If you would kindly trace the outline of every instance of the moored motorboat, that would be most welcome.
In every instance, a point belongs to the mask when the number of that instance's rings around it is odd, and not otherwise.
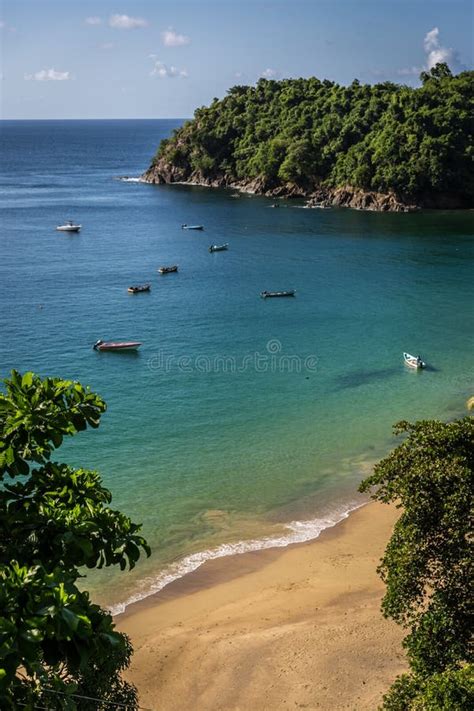
[[[103,351],[126,352],[135,351],[142,345],[141,342],[136,342],[132,341],[126,342],[105,342],[100,339],[94,344],[93,349],[99,351]]]
[[[136,293],[149,292],[151,288],[151,284],[144,284],[146,285],[142,285],[132,286],[128,287],[128,292],[131,293],[135,294]]]
[[[182,224],[182,229],[191,230],[203,230],[205,226],[201,225],[192,225]]]
[[[79,232],[82,226],[83,225],[76,224],[73,222],[69,220],[64,225],[60,225],[56,227],[57,232],[58,231],[69,232]]]
[[[228,250],[229,245],[226,243],[224,244],[220,245],[210,245],[209,248],[209,252],[215,252],[224,251]]]
[[[283,297],[288,297],[293,296],[296,294],[296,290],[292,289],[293,290],[279,291],[272,292],[268,291],[262,291],[260,295],[261,295],[262,298]]]
[[[403,356],[405,364],[410,367],[416,369],[421,369],[426,367],[426,363],[423,361],[419,355],[415,356],[405,352],[404,351]]]
[[[161,274],[165,274],[175,272],[179,271],[178,270],[178,266],[176,265],[172,265],[174,266],[163,266],[159,267],[157,271]]]

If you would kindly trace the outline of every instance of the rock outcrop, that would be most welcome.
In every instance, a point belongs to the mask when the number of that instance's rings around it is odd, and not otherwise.
[[[419,206],[407,203],[394,194],[386,194],[374,192],[369,192],[349,186],[335,188],[319,187],[309,187],[305,189],[294,184],[282,184],[274,186],[268,184],[263,178],[256,178],[246,181],[240,181],[224,175],[205,176],[198,172],[190,172],[189,169],[161,160],[151,166],[142,176],[142,181],[153,184],[182,184],[212,187],[237,189],[243,192],[278,198],[308,198],[308,207],[345,207],[363,210],[382,211],[409,211],[416,210]]]
[[[333,188],[316,184],[305,188],[291,183],[274,185],[260,177],[247,180],[239,180],[223,174],[208,176],[196,171],[192,172],[187,166],[174,165],[162,159],[154,163],[150,167],[140,178],[145,182],[155,184],[183,184],[219,188],[233,188],[243,192],[277,198],[306,198],[308,207],[344,207],[361,210],[388,212],[411,212],[422,208],[435,209],[460,209],[468,207],[461,199],[455,196],[439,194],[422,196],[416,203],[394,193],[383,193],[365,190],[348,185]]]

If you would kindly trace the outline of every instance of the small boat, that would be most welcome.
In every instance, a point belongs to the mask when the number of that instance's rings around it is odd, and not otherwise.
[[[272,203],[274,204],[270,205],[271,208],[279,208],[280,206],[280,205],[276,203]]]
[[[136,293],[149,292],[151,288],[151,284],[144,284],[146,285],[142,285],[132,286],[128,287],[127,291],[134,294]]]
[[[182,229],[191,230],[201,230],[201,232],[204,228],[204,226],[202,225],[192,225],[182,224]]]
[[[75,224],[71,221],[67,221],[64,225],[60,225],[56,227],[57,232],[58,231],[69,232],[76,232],[76,233],[80,231],[82,225]]]
[[[228,250],[229,245],[226,243],[224,244],[220,245],[210,245],[209,248],[209,252],[215,252],[224,251]]]
[[[141,342],[105,342],[100,339],[94,344],[93,349],[99,351],[103,351],[126,352],[135,351],[142,345]]]
[[[426,363],[423,361],[419,355],[415,356],[405,352],[404,351],[403,356],[405,364],[410,367],[416,369],[421,369],[426,367]]]
[[[293,290],[279,291],[274,292],[266,291],[262,291],[260,295],[261,295],[262,298],[281,297],[286,297],[295,296],[296,292],[296,290],[292,289]]]
[[[165,274],[175,272],[179,271],[178,270],[178,266],[176,265],[172,265],[174,266],[162,266],[158,268],[158,272],[161,274]]]

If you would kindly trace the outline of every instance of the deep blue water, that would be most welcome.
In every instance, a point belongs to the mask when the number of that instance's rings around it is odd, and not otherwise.
[[[3,377],[13,368],[77,379],[98,391],[109,403],[100,431],[83,433],[63,447],[61,457],[75,464],[99,469],[114,495],[114,504],[142,522],[155,554],[132,575],[115,577],[113,593],[108,574],[92,581],[101,599],[114,603],[150,586],[162,570],[185,555],[252,538],[291,536],[281,523],[305,520],[318,531],[323,517],[334,517],[357,501],[356,484],[391,444],[391,424],[400,419],[455,416],[472,390],[473,316],[473,267],[472,212],[422,212],[414,214],[379,214],[345,210],[307,210],[299,202],[281,202],[281,209],[270,209],[271,199],[187,186],[154,186],[118,180],[118,176],[137,176],[147,167],[160,139],[168,135],[181,120],[1,122],[0,370]],[[96,339],[138,339],[144,343],[137,355],[98,354],[90,348]],[[421,373],[407,371],[402,362],[403,350],[421,354],[430,367]],[[294,299],[261,300],[261,289],[297,289]],[[70,217],[84,226],[78,235],[59,234],[54,227]],[[126,290],[131,283],[151,282],[152,293],[132,296]],[[179,264],[179,274],[157,275],[159,264]],[[229,252],[208,254],[209,243],[230,242]],[[182,231],[183,222],[205,224],[204,232]]]

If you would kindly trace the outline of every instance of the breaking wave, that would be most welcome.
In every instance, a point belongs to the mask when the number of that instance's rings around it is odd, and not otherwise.
[[[284,524],[285,531],[278,535],[273,535],[255,539],[222,544],[214,548],[191,554],[171,564],[154,577],[149,577],[142,581],[140,589],[123,602],[110,607],[110,611],[114,616],[123,613],[128,606],[159,592],[171,583],[196,570],[206,562],[215,559],[255,551],[273,548],[283,548],[292,544],[301,543],[316,539],[325,530],[333,527],[347,518],[351,512],[365,505],[366,502],[354,501],[340,509],[321,517],[302,521],[294,521]]]

